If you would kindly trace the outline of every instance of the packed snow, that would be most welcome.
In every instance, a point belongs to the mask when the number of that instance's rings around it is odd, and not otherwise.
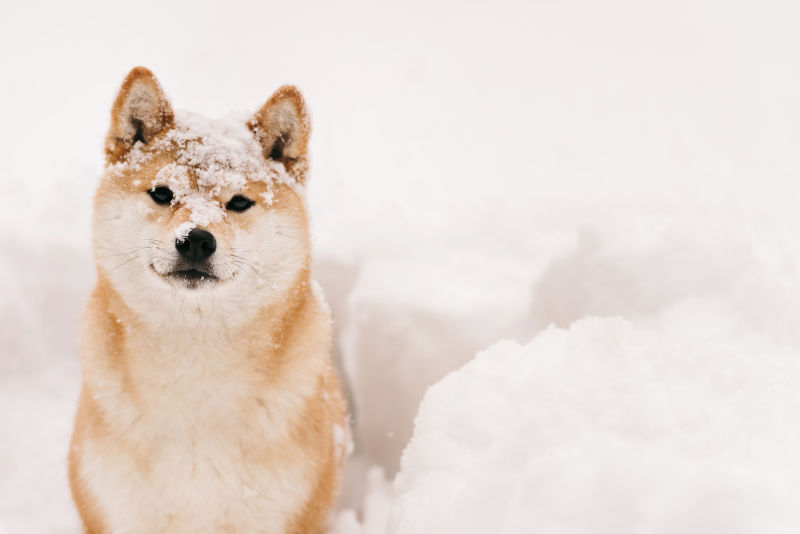
[[[428,391],[415,422],[415,434],[404,454],[388,532],[400,534],[553,532],[578,533],[658,532],[707,533],[794,532],[800,523],[797,451],[800,447],[800,431],[790,423],[800,407],[798,352],[742,327],[736,315],[712,303],[693,301],[670,309],[651,325],[638,327],[621,318],[586,318],[565,329],[551,327],[523,346],[511,341],[498,342]]]
[[[348,386],[356,443],[329,531],[335,534],[455,532],[727,533],[796,532],[799,528],[800,435],[793,420],[800,401],[800,240],[800,180],[800,34],[795,30],[800,8],[790,2],[734,3],[714,0],[656,5],[630,1],[553,3],[543,2],[296,3],[197,2],[188,7],[145,1],[133,8],[98,2],[14,5],[1,21],[0,177],[5,196],[0,218],[0,478],[0,534],[77,534],[80,530],[66,484],[66,454],[80,379],[76,343],[81,308],[94,277],[89,228],[92,192],[103,169],[102,146],[114,93],[131,66],[144,65],[157,75],[174,106],[216,117],[241,109],[221,120],[179,113],[181,142],[191,143],[200,130],[261,169],[243,121],[283,83],[298,85],[313,116],[308,201],[314,237],[314,271],[335,316],[335,358]],[[207,158],[210,178],[242,168]]]

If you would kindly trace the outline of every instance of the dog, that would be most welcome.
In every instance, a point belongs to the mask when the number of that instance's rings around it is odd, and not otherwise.
[[[128,73],[113,104],[105,149],[106,167],[96,192],[92,228],[97,281],[86,308],[81,339],[82,386],[69,453],[69,479],[73,498],[87,534],[320,533],[337,491],[341,469],[350,447],[345,401],[330,357],[332,329],[329,310],[319,289],[310,278],[310,242],[304,194],[308,170],[309,118],[302,94],[293,86],[280,87],[254,115],[211,120],[196,114],[174,111],[154,75],[141,66]]]

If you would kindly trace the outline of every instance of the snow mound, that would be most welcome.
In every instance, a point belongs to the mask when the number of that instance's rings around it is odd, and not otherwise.
[[[800,428],[793,423],[800,408],[800,359],[796,353],[764,336],[741,328],[740,317],[710,300],[692,299],[663,311],[649,327],[638,327],[621,318],[586,318],[565,329],[550,327],[524,346],[509,341],[497,343],[428,390],[416,419],[414,436],[403,455],[388,532],[395,534],[454,533],[620,533],[796,532],[800,526],[800,465],[796,459],[800,444]]]
[[[578,227],[575,247],[570,253],[551,261],[533,289],[532,301],[534,318],[543,326],[553,323],[565,326],[585,316],[622,316],[633,319],[648,317],[687,298],[729,295],[735,290],[740,277],[754,266],[753,244],[745,235],[736,233],[742,226],[729,214],[711,216],[701,213],[658,215],[622,212],[604,221]]]
[[[449,252],[422,258],[413,258],[372,260],[364,264],[351,292],[343,325],[342,342],[345,366],[352,390],[358,445],[368,460],[384,467],[391,476],[397,470],[402,451],[411,436],[414,417],[427,387],[470,360],[478,350],[503,337],[514,336],[528,319],[530,305],[528,289],[532,278],[529,267],[522,262],[467,253]]]

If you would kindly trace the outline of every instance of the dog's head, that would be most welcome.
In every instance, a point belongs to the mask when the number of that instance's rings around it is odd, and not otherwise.
[[[162,311],[214,315],[228,319],[246,317],[283,296],[309,269],[309,239],[303,192],[307,168],[308,116],[302,96],[295,87],[282,87],[252,116],[212,120],[192,114],[174,112],[152,73],[142,67],[134,69],[125,79],[112,109],[111,124],[106,142],[107,167],[96,194],[93,228],[99,273],[130,306],[139,313],[160,316]]]

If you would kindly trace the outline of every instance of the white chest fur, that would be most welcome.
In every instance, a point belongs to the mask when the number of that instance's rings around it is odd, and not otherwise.
[[[323,355],[304,355],[296,373],[289,373],[266,389],[256,370],[241,353],[223,348],[192,350],[196,345],[179,340],[163,341],[157,350],[142,346],[138,357],[125,371],[134,393],[124,389],[117,370],[106,370],[109,376],[95,376],[93,396],[106,410],[112,430],[108,436],[86,440],[81,451],[84,480],[99,506],[111,533],[270,533],[281,532],[305,504],[313,482],[312,468],[292,443],[289,435],[295,419],[301,416],[306,400],[313,395]]]

